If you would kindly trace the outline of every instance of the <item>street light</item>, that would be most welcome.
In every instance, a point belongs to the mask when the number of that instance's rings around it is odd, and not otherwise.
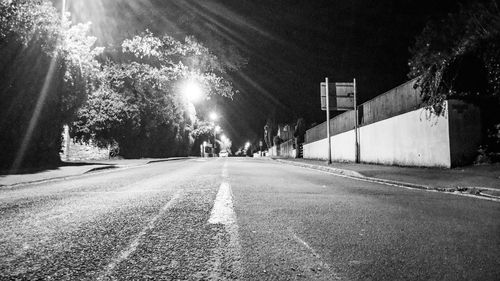
[[[248,149],[249,149],[251,145],[250,142],[246,142],[244,147],[245,153],[244,151],[245,155],[248,155]]]
[[[182,93],[186,98],[190,102],[194,103],[200,100],[203,96],[203,91],[200,85],[194,81],[188,81],[183,84],[181,89]]]
[[[219,117],[217,113],[215,112],[211,112],[209,116],[212,121],[216,121]]]

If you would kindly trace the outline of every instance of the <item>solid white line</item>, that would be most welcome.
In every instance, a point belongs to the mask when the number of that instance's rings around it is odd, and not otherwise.
[[[156,222],[162,215],[176,204],[183,194],[182,190],[178,190],[173,196],[168,203],[164,206],[156,216],[151,219],[148,223],[135,237],[130,244],[117,255],[106,267],[103,273],[102,272],[96,280],[104,280],[104,278],[108,277],[116,267],[118,265],[129,257],[133,253],[134,253],[139,245],[141,239],[145,236],[146,232],[153,228]]]

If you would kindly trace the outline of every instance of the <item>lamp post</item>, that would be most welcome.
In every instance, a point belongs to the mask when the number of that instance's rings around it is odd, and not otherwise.
[[[250,142],[247,141],[245,145],[245,155],[248,156],[248,149],[249,149],[251,145]]]
[[[217,125],[215,125],[215,120],[216,122],[219,117],[218,114],[215,112],[211,112],[209,116],[212,121],[214,125],[214,136],[213,151],[214,158],[215,156],[216,138],[217,131],[221,128]]]

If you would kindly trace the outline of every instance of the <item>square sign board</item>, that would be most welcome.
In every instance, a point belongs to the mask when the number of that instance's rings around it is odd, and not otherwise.
[[[330,111],[339,111],[354,110],[354,83],[329,83],[329,94],[330,98],[329,103]],[[326,110],[326,83],[322,82],[320,85],[321,91],[321,110]]]

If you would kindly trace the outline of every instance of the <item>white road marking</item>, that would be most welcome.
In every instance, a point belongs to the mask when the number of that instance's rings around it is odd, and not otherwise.
[[[211,212],[210,219],[209,217],[208,223],[213,224],[220,224],[227,225],[236,223],[236,216],[233,209],[233,206],[231,190],[229,183],[224,181],[221,184],[215,200],[214,206]]]
[[[303,240],[294,233],[292,233],[293,238],[302,245],[309,250],[314,257],[319,260],[320,265],[328,270],[333,276],[336,280],[340,280],[341,279],[336,272],[332,269],[328,263],[324,262],[321,256],[311,247],[310,247],[308,243]]]
[[[97,280],[105,280],[119,264],[125,260],[133,253],[134,253],[139,245],[141,239],[145,236],[146,232],[153,228],[155,224],[161,216],[175,205],[179,200],[183,194],[183,190],[178,190],[173,196],[168,203],[164,206],[156,216],[152,218],[144,228],[139,232],[128,246],[124,249],[115,257],[112,260],[106,267],[102,273],[98,276]]]
[[[221,267],[224,256],[232,263],[232,267],[233,273],[240,277],[242,272],[241,261],[241,251],[236,214],[234,210],[231,187],[228,180],[229,176],[227,168],[227,161],[226,159],[222,171],[222,177],[223,179],[218,191],[210,217],[208,221],[209,224],[222,224],[226,232],[229,236],[229,242],[226,249],[222,249],[222,237],[219,237],[219,247],[216,248],[214,254],[214,263],[210,278],[214,280],[218,280],[225,279],[221,275]]]

